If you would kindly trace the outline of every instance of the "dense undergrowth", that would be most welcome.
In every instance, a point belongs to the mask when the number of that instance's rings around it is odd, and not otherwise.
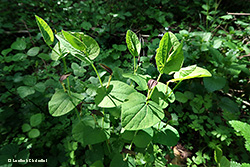
[[[249,166],[250,160],[250,139],[249,126],[250,90],[249,71],[250,17],[246,15],[228,15],[227,12],[240,13],[247,13],[250,5],[243,0],[235,2],[206,0],[202,1],[174,1],[170,0],[154,1],[145,0],[140,3],[134,0],[122,1],[89,0],[83,1],[40,1],[22,0],[10,2],[2,0],[0,26],[0,33],[2,37],[0,61],[0,134],[0,166],[121,166],[169,166],[173,164],[187,166]],[[144,130],[127,129],[120,120],[122,109],[112,108],[106,109],[97,98],[101,93],[99,78],[89,63],[75,58],[72,52],[63,58],[59,56],[46,45],[36,23],[35,15],[39,16],[45,20],[55,33],[62,30],[74,32],[83,32],[96,41],[100,47],[100,52],[93,63],[103,83],[107,83],[112,72],[111,85],[116,86],[118,81],[131,85],[140,93],[149,88],[139,80],[128,73],[134,74],[135,70],[144,80],[157,79],[160,69],[155,56],[163,35],[173,32],[179,41],[183,41],[184,68],[195,64],[206,69],[211,73],[212,77],[184,80],[178,85],[174,82],[168,82],[170,88],[174,89],[174,96],[161,104],[165,106],[163,124]],[[48,105],[56,92],[67,99],[63,93],[63,89],[81,96],[77,101],[77,106],[70,112],[59,117],[52,112]],[[77,127],[84,128],[77,124],[79,120],[87,121],[89,126],[94,127],[99,123],[103,129],[109,130],[109,138],[96,135],[104,131],[94,131],[93,136],[88,138],[76,136]],[[126,42],[126,33],[129,28],[136,33],[141,44],[140,55],[133,55]],[[19,162],[7,163],[9,158],[20,159],[46,159],[50,163]],[[175,77],[163,73],[158,82],[164,84]],[[49,44],[57,51],[56,42],[60,40],[60,32],[57,38]],[[165,130],[156,136],[156,128]],[[158,91],[158,97],[164,96]]]

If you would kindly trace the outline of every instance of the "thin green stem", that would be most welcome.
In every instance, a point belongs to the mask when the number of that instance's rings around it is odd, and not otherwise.
[[[75,108],[75,109],[77,116],[79,120],[80,121],[81,121],[79,113],[76,107]]]
[[[181,79],[177,84],[171,91],[167,96],[166,99],[170,96],[173,92],[179,85],[182,81]]]
[[[128,149],[131,150],[133,142],[134,137],[137,135],[138,131],[139,130],[135,131],[135,133],[131,142]],[[122,160],[125,161],[126,161],[128,157],[128,153],[126,153],[126,155],[124,159]]]
[[[136,72],[136,64],[135,55],[134,58],[134,75]]]
[[[96,68],[92,62],[90,62],[90,63],[97,75],[100,83],[103,88],[103,83],[102,82],[99,74]]]
[[[60,54],[49,45],[48,45],[50,49],[60,56],[62,55]]]

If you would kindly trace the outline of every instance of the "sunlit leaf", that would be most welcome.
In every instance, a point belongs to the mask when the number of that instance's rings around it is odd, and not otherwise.
[[[197,65],[194,65],[190,66],[182,68],[177,72],[176,71],[174,75],[174,79],[172,79],[172,81],[176,81],[190,79],[195,78],[206,77],[210,77],[212,76],[210,72],[207,70],[200,67],[195,66]]]
[[[128,49],[133,56],[136,57],[134,56],[139,56],[141,48],[141,44],[138,38],[135,33],[130,30],[128,30],[126,34],[126,41]]]
[[[36,21],[41,32],[45,42],[49,45],[53,44],[54,40],[54,36],[53,32],[47,23],[40,17],[36,15],[35,14],[36,20]]]

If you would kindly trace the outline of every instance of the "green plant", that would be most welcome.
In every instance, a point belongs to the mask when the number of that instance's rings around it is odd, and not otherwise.
[[[179,135],[177,130],[167,123],[164,112],[169,103],[173,103],[175,99],[173,92],[182,81],[187,79],[203,77],[210,77],[211,75],[208,71],[195,65],[182,68],[183,61],[182,42],[180,43],[174,34],[170,32],[165,34],[160,42],[155,59],[159,73],[157,80],[153,80],[150,76],[138,74],[139,63],[135,59],[140,55],[141,45],[136,34],[129,30],[127,31],[126,38],[127,46],[133,57],[133,73],[123,73],[123,77],[131,80],[129,85],[118,80],[112,81],[113,70],[104,64],[100,64],[106,71],[109,75],[108,79],[105,84],[93,61],[99,56],[100,49],[96,41],[88,35],[78,32],[69,32],[63,30],[55,35],[58,40],[53,49],[50,45],[54,43],[54,36],[52,31],[46,22],[36,15],[36,20],[45,42],[52,50],[52,55],[55,60],[63,60],[64,66],[64,74],[60,79],[63,89],[57,89],[48,104],[50,114],[55,117],[61,116],[66,114],[73,110],[76,112],[78,119],[73,122],[72,129],[72,137],[84,147],[88,145],[89,149],[85,152],[93,152],[98,151],[93,148],[100,143],[106,144],[101,146],[107,148],[107,152],[103,154],[111,158],[111,164],[125,164],[129,163],[142,165],[160,163],[163,167],[167,161],[162,158],[159,163],[157,159],[164,156],[162,151],[153,155],[149,160],[149,152],[155,152],[155,148],[159,144],[169,147],[174,145],[178,142]],[[71,89],[65,58],[69,53],[81,61],[90,64],[97,76],[96,80],[100,82],[96,92],[89,97],[84,92],[76,93]],[[160,79],[163,74],[174,74],[174,79],[169,80],[166,84],[160,82]],[[102,158],[84,162],[90,165],[95,163],[102,164],[107,163]],[[176,86],[172,89],[167,86],[171,82],[177,82]],[[114,144],[118,142],[123,142],[118,148]],[[64,83],[65,78],[67,80],[66,87]],[[93,103],[91,106],[84,103]],[[132,157],[136,158],[135,162]],[[85,107],[89,108],[86,111]],[[122,156],[119,152],[123,153]],[[142,158],[143,160],[137,161]]]

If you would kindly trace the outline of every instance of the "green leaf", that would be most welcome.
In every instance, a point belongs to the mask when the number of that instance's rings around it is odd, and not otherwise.
[[[222,97],[220,100],[219,106],[223,111],[227,111],[232,113],[236,113],[235,114],[239,112],[240,112],[238,105],[238,104],[229,98],[227,97]]]
[[[22,130],[23,132],[27,132],[31,130],[31,126],[28,124],[26,123],[22,125]]]
[[[107,91],[101,87],[97,90],[97,95],[95,99],[95,103],[99,106],[97,107],[110,108],[116,107],[123,103],[127,96],[133,92],[135,92],[135,89],[134,89],[130,86],[122,82],[118,81],[111,81],[111,82]]]
[[[53,32],[49,26],[43,19],[36,15],[35,14],[36,20],[36,21],[40,30],[40,31],[42,34],[44,40],[47,45],[49,45],[53,44],[54,40],[54,36]]]
[[[25,50],[26,48],[26,42],[24,40],[20,39],[18,40],[13,43],[12,42],[11,48],[15,50]]]
[[[27,55],[30,56],[36,56],[39,52],[40,48],[38,47],[32,47],[32,48],[28,50]]]
[[[53,48],[51,55],[51,59],[55,61],[56,61],[61,57],[59,56],[65,54],[65,55],[67,54],[66,49],[64,46],[62,41],[57,37],[57,34],[56,36],[58,39],[60,41],[59,43],[58,41],[55,46]],[[61,42],[62,44],[60,46],[60,43]],[[67,44],[70,45],[72,47],[69,43]],[[60,47],[59,49],[59,45]]]
[[[80,51],[83,51],[85,54],[87,47],[79,38],[78,38],[69,32],[62,30],[62,33],[65,39],[75,48]]]
[[[182,103],[186,103],[188,101],[188,97],[185,97],[187,96],[180,92],[175,92],[175,94],[176,100]]]
[[[82,120],[84,121],[79,122],[75,125],[73,126],[72,133],[74,139],[79,142],[83,144],[84,145],[86,145],[91,144],[89,145],[100,143],[106,140],[107,140],[107,136],[104,131],[104,130],[98,127],[94,127],[96,126],[92,124],[87,121],[86,121]],[[84,119],[88,119],[88,117]],[[94,118],[89,118],[92,119]]]
[[[21,151],[17,154],[16,160],[17,159],[18,160],[22,159],[23,160],[29,159],[30,154],[29,151],[30,150],[23,150]],[[22,164],[26,164],[29,162],[26,161],[24,162],[19,162],[17,163],[24,165]]]
[[[5,56],[12,51],[12,48],[7,48],[9,49],[5,49],[1,51],[1,53],[4,57]]]
[[[213,48],[217,49],[220,48],[223,40],[221,39],[218,39],[214,40],[213,44]]]
[[[92,27],[91,23],[85,21],[81,23],[81,27],[86,30],[90,30],[91,26]]]
[[[138,38],[135,33],[130,30],[128,30],[126,34],[126,41],[128,49],[133,56],[135,57],[140,55],[141,45],[141,44]]]
[[[104,167],[104,166],[102,162],[102,161],[99,160],[90,165],[90,167]]]
[[[134,137],[135,133],[135,131],[130,131],[123,129],[122,129],[121,133],[121,137],[126,140],[128,141],[132,141]]]
[[[62,90],[57,90],[53,96],[52,97],[48,104],[50,114],[53,116],[58,117],[56,116],[61,116],[66,114],[76,107],[84,98],[84,96],[83,95],[71,92],[70,95]]]
[[[12,155],[13,156],[17,154],[19,149],[18,145],[14,144],[9,144],[4,146],[3,146],[1,150],[0,154],[5,154]]]
[[[36,138],[40,136],[40,131],[37,129],[31,129],[33,130],[29,131],[28,136],[31,138]]]
[[[164,113],[160,106],[154,102],[152,101],[146,101],[146,97],[142,94],[137,92],[133,92],[135,93],[132,93],[127,97],[128,101],[126,101],[122,104],[121,119],[122,126],[127,130],[138,130],[148,128],[156,124],[161,121],[164,117]]]
[[[233,19],[233,16],[231,15],[224,15],[219,18],[221,18],[227,20]]]
[[[233,121],[229,121],[229,122],[234,129],[235,131],[240,132],[241,136],[242,135],[246,141],[245,145],[246,149],[250,152],[250,135],[249,131],[250,127],[250,124],[247,124],[247,123],[235,120],[231,120]]]
[[[141,148],[146,148],[152,139],[152,138],[149,134],[144,131],[139,131],[136,135],[133,140],[133,144],[134,143],[136,147]]]
[[[41,125],[42,119],[42,114],[40,113],[33,115],[30,117],[30,125],[34,127],[39,125],[40,123]]]
[[[123,158],[122,154],[118,153],[120,154],[116,154],[114,155],[109,167],[118,167],[116,166],[123,167],[133,167],[132,164],[131,166],[129,161],[124,161]]]
[[[175,72],[174,77],[175,78],[170,81],[177,81],[189,79],[195,78],[206,77],[210,77],[212,76],[210,72],[205,69],[204,69],[200,67],[195,66],[197,65],[193,65],[191,66],[190,66],[182,68],[177,72]]]
[[[250,164],[248,163],[242,163],[241,167],[250,167]]]
[[[230,161],[224,156],[223,155],[220,161],[220,167],[230,167]]]
[[[120,51],[126,51],[127,48],[126,45],[121,45],[113,44],[112,47],[117,50]]]
[[[181,67],[183,63],[184,58],[182,49],[183,43],[180,44],[180,43],[174,34],[170,32],[167,33],[166,32],[160,42],[159,47],[157,50],[156,57],[155,56],[158,71],[162,74],[164,73],[168,74],[175,71],[178,71]]]
[[[222,150],[218,147],[216,147],[214,151],[214,156],[216,163],[219,163],[221,160],[223,153],[222,155]]]
[[[43,53],[41,53],[37,56],[40,58],[46,60],[50,60],[51,58],[49,54]]]
[[[74,75],[81,77],[82,77],[86,74],[84,73],[88,70],[86,70],[82,67],[77,64],[78,63],[73,63],[72,62],[71,67],[73,70]]]
[[[27,96],[35,93],[35,92],[34,88],[26,86],[21,86],[17,88],[17,91],[21,98],[25,98]]]
[[[155,102],[160,106],[161,106],[162,109],[166,108],[168,106],[169,102],[172,103],[175,101],[175,96],[170,87],[167,88],[167,85],[163,83],[159,82],[158,83],[156,86],[156,88],[153,93],[151,99]],[[170,94],[169,96],[170,92],[172,92],[171,95]]]
[[[214,92],[214,91],[222,89],[226,84],[226,82],[227,82],[225,78],[217,76],[213,76],[210,78],[205,78],[203,79],[205,88],[209,91],[207,92]]]
[[[179,134],[177,130],[171,126],[169,125],[168,125],[164,128],[159,129],[161,130],[155,130],[155,133],[153,138],[153,142],[156,143],[162,144],[168,146],[172,146],[176,145],[179,139]]]
[[[39,92],[43,93],[45,91],[46,87],[44,83],[40,82],[38,83],[34,86],[35,90],[37,90]]]
[[[87,35],[80,32],[75,33],[74,31],[73,34],[75,36],[83,42],[86,47],[86,52],[85,54],[92,60],[93,60],[98,56],[100,52],[100,48],[97,42],[91,37]]]
[[[125,73],[123,73],[122,76],[126,78],[129,78],[136,82],[139,86],[136,88],[139,90],[145,90],[149,89],[147,87],[147,83],[145,79],[137,74]]]
[[[166,69],[165,67],[164,72],[166,74],[170,74],[168,73],[179,71],[183,64],[184,58],[182,47],[183,47],[183,43],[181,43],[176,50],[173,51],[175,52],[172,52],[167,60],[166,64],[165,65]]]
[[[37,80],[35,76],[30,75],[26,75],[25,77],[24,75],[23,82],[24,84],[28,86],[34,86],[36,84],[36,80]]]
[[[62,33],[58,33],[57,35],[56,33],[56,37],[60,42],[60,47],[62,51],[62,53],[69,53],[73,55],[75,57],[82,61],[85,61],[86,59],[84,53],[78,50],[71,45],[64,37]],[[52,60],[55,60],[53,59],[54,57],[56,61],[59,58],[55,52],[52,52]],[[56,48],[56,45],[59,50],[59,43],[58,46],[56,44],[54,48]]]
[[[27,57],[27,55],[23,53],[18,53],[16,54],[12,57],[12,61],[24,61]]]

